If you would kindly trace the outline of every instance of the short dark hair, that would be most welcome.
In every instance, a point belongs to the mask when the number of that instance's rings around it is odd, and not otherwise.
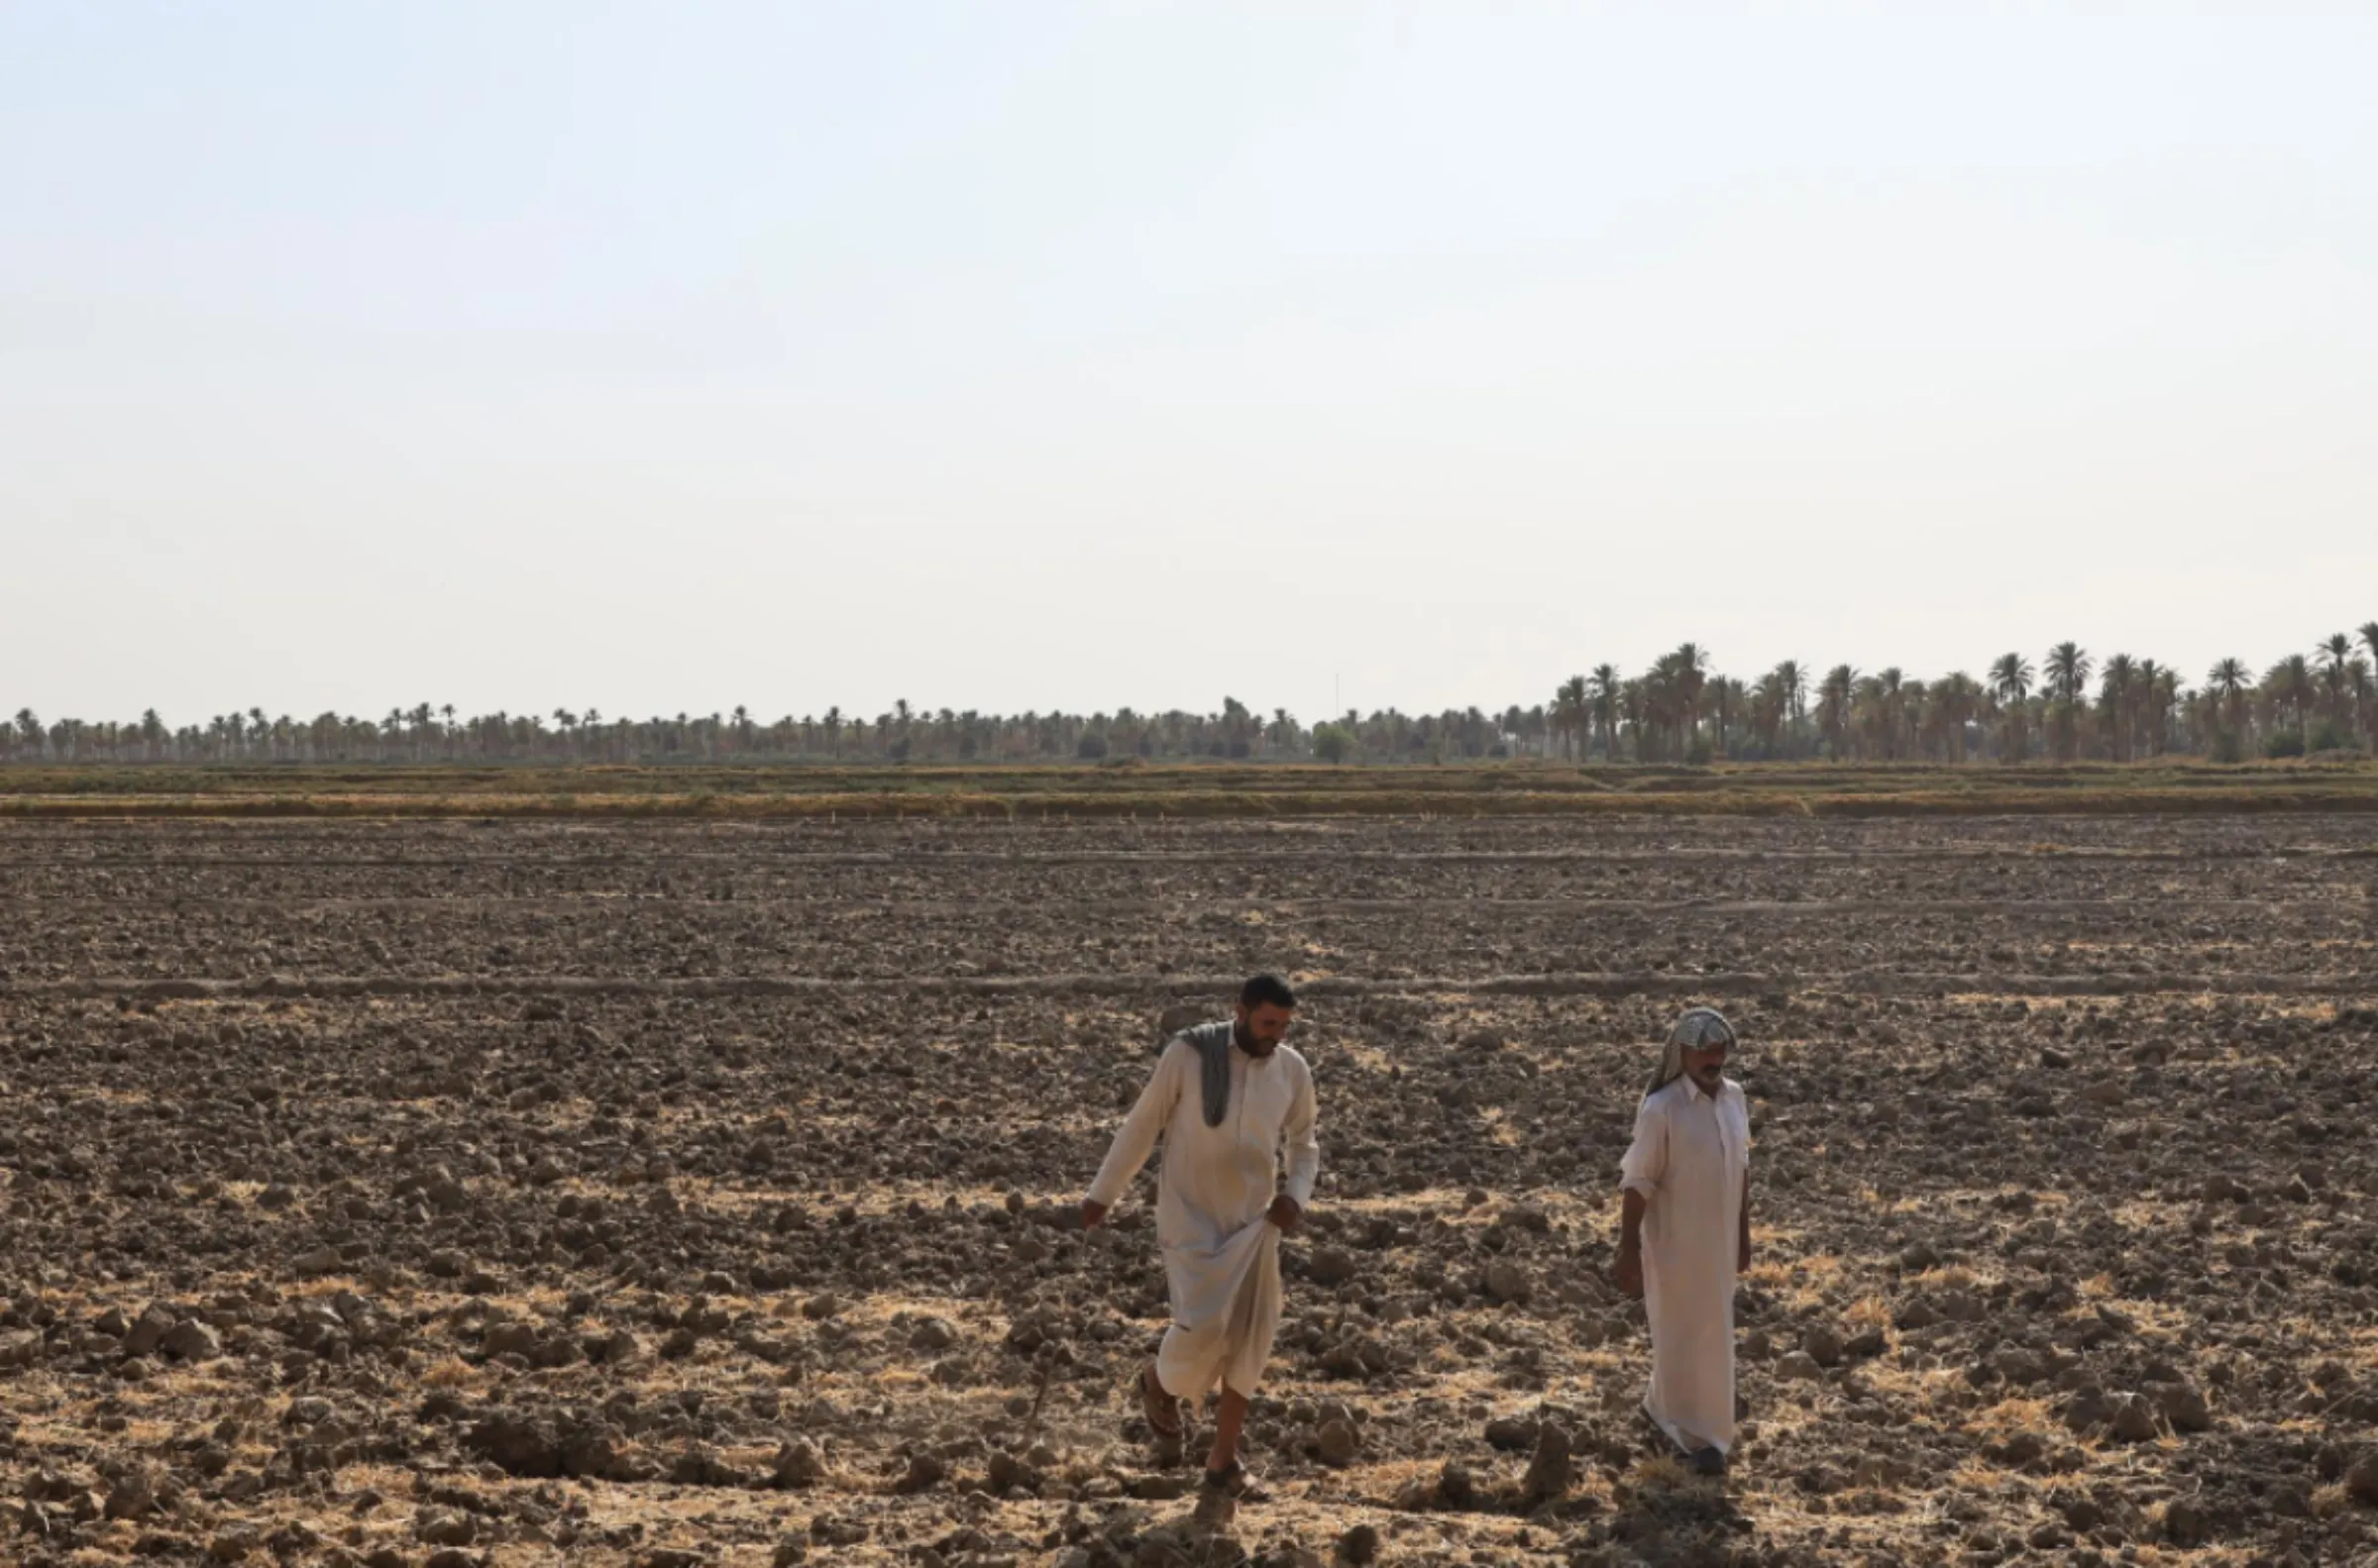
[[[1274,975],[1266,973],[1257,975],[1244,982],[1240,996],[1241,1005],[1250,1009],[1266,1004],[1292,1010],[1297,1006],[1296,997],[1287,985]]]

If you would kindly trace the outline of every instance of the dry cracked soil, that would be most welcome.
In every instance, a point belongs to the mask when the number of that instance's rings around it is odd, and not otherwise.
[[[0,833],[0,1561],[466,1565],[1431,1563],[2333,1563],[2378,1560],[2378,1155],[2373,1146],[2378,846],[2350,820],[2250,819],[936,824],[42,823]],[[1111,1230],[1080,1233],[1073,1206],[1157,1046],[1159,1019],[1215,1012],[1234,978],[1261,967],[1293,974],[1323,1103],[1324,1174],[1308,1228],[1288,1245],[1289,1312],[1249,1435],[1272,1500],[1198,1517],[1191,1461],[1156,1449],[1126,1389],[1164,1312],[1142,1182]],[[1724,1488],[1682,1474],[1644,1439],[1644,1323],[1609,1285],[1616,1162],[1667,1020],[1697,999],[1734,1015],[1755,1118],[1758,1259],[1739,1297],[1746,1442]]]

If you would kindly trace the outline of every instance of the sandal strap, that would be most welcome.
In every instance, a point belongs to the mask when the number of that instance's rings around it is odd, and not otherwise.
[[[1180,1400],[1163,1390],[1150,1364],[1142,1368],[1138,1380],[1144,1414],[1148,1406],[1164,1411],[1169,1417],[1169,1426],[1157,1421],[1152,1414],[1148,1414],[1149,1425],[1161,1436],[1169,1438],[1181,1436],[1184,1429]]]
[[[1242,1498],[1256,1488],[1256,1484],[1242,1462],[1235,1460],[1227,1469],[1220,1471],[1209,1470],[1205,1472],[1205,1481],[1208,1488]]]

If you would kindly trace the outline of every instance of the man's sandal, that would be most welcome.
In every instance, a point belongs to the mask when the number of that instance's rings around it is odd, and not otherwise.
[[[1268,1495],[1241,1461],[1234,1460],[1223,1470],[1207,1470],[1204,1474],[1204,1486],[1208,1492],[1220,1494],[1242,1502],[1262,1502]]]
[[[1143,1411],[1148,1424],[1158,1437],[1176,1440],[1184,1436],[1180,1401],[1163,1390],[1156,1376],[1154,1364],[1150,1362],[1143,1365],[1139,1381]]]

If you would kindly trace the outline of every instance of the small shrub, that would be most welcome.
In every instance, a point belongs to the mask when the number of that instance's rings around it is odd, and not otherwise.
[[[2308,750],[2315,753],[2333,752],[2355,753],[2359,750],[2355,736],[2331,720],[2324,720],[2314,730]]]

